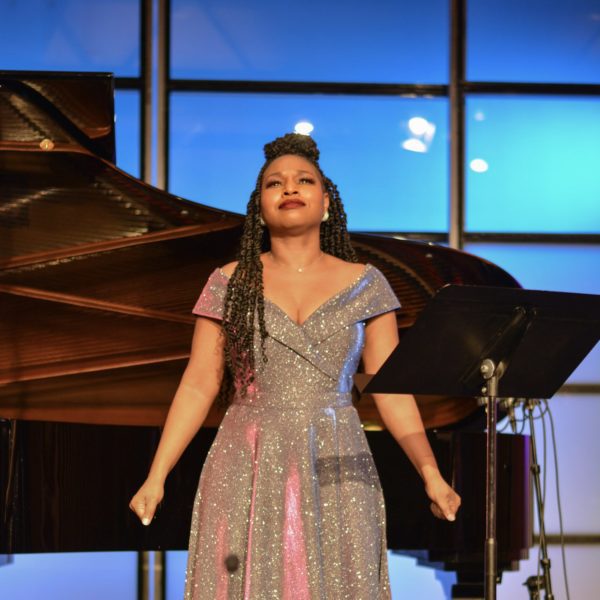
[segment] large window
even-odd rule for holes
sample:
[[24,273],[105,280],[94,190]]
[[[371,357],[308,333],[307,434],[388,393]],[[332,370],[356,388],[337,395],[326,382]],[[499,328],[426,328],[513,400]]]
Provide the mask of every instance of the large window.
[[[447,101],[443,99],[404,98],[385,96],[368,96],[196,93],[179,92],[171,98],[170,143],[170,191],[200,200],[206,204],[243,212],[256,182],[256,175],[264,159],[262,148],[265,143],[303,123],[310,123],[319,142],[324,172],[338,185],[347,210],[350,228],[371,231],[394,230],[447,232],[448,149],[447,144]],[[415,138],[410,126],[418,119],[425,121],[431,130],[425,152],[410,151],[404,147]]]
[[173,78],[198,79],[306,81],[393,83],[445,83],[448,76],[448,2],[444,0],[382,0],[369,4],[356,0],[341,2],[328,2],[309,0],[297,5],[272,0],[250,3],[240,0],[171,0],[171,74]]
[[467,103],[467,174],[466,227],[468,231],[507,232],[600,233],[600,102],[593,97],[487,96],[469,96]]
[[600,83],[600,6],[596,0],[504,0],[500,2],[489,0],[474,0],[468,2],[468,78],[472,81],[490,81],[556,83]]

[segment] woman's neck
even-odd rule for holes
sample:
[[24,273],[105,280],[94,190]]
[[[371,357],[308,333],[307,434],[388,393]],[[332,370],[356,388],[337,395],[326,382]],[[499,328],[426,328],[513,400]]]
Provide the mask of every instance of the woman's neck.
[[313,235],[309,236],[287,237],[283,238],[271,237],[271,249],[268,256],[272,266],[281,267],[295,270],[300,272],[322,260],[324,254],[321,249],[319,237]]

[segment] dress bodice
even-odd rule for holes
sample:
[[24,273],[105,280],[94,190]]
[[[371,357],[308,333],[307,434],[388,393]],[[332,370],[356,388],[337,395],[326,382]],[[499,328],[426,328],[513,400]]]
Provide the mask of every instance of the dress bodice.
[[[258,405],[277,403],[277,408],[322,408],[342,402],[347,402],[353,385],[353,380],[364,345],[365,322],[370,318],[398,308],[400,304],[382,273],[374,265],[367,264],[359,277],[349,285],[322,303],[302,324],[298,324],[275,303],[265,297],[265,322],[268,334],[265,344],[266,362],[260,359],[260,337],[256,329],[255,342],[256,370],[254,383],[247,398],[235,398],[234,403],[251,403]],[[228,278],[221,269],[216,269],[210,276],[193,310],[197,315],[221,320]]]

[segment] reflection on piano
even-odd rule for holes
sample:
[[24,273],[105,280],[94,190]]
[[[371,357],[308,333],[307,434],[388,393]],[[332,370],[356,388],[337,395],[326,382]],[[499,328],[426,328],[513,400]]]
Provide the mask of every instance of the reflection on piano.
[[[202,463],[221,417],[215,409],[168,479],[166,498],[152,527],[143,529],[128,508],[128,501],[147,472],[169,404],[187,360],[194,321],[190,309],[211,270],[233,259],[242,224],[242,216],[198,204],[161,192],[114,167],[113,80],[109,75],[0,72],[0,309],[3,315],[0,324],[0,554],[60,551],[186,549],[193,497]],[[381,477],[387,506],[389,548],[418,558],[420,564],[457,571],[456,596],[481,593],[483,577],[485,438],[482,415],[474,399],[417,397],[431,443],[445,476],[461,495],[464,502],[455,524],[438,521],[431,514],[418,477],[391,436],[383,429],[372,400],[364,396],[357,404]],[[373,235],[351,235],[361,261],[373,263],[384,273],[403,305],[397,322],[402,335],[435,291],[446,283],[518,286],[517,282],[499,267],[469,254],[433,245]],[[498,515],[499,571],[512,569],[528,554],[531,538],[528,439],[520,435],[500,435],[498,462]]]

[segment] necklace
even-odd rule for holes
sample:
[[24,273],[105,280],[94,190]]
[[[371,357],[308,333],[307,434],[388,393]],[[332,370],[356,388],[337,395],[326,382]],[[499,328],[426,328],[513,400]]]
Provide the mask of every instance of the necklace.
[[[321,250],[318,257],[306,265],[298,267],[292,267],[287,265],[283,265],[299,273],[303,273],[308,267],[310,267],[319,261],[323,256],[324,254]],[[280,264],[271,252],[270,250],[268,253],[276,264]]]

